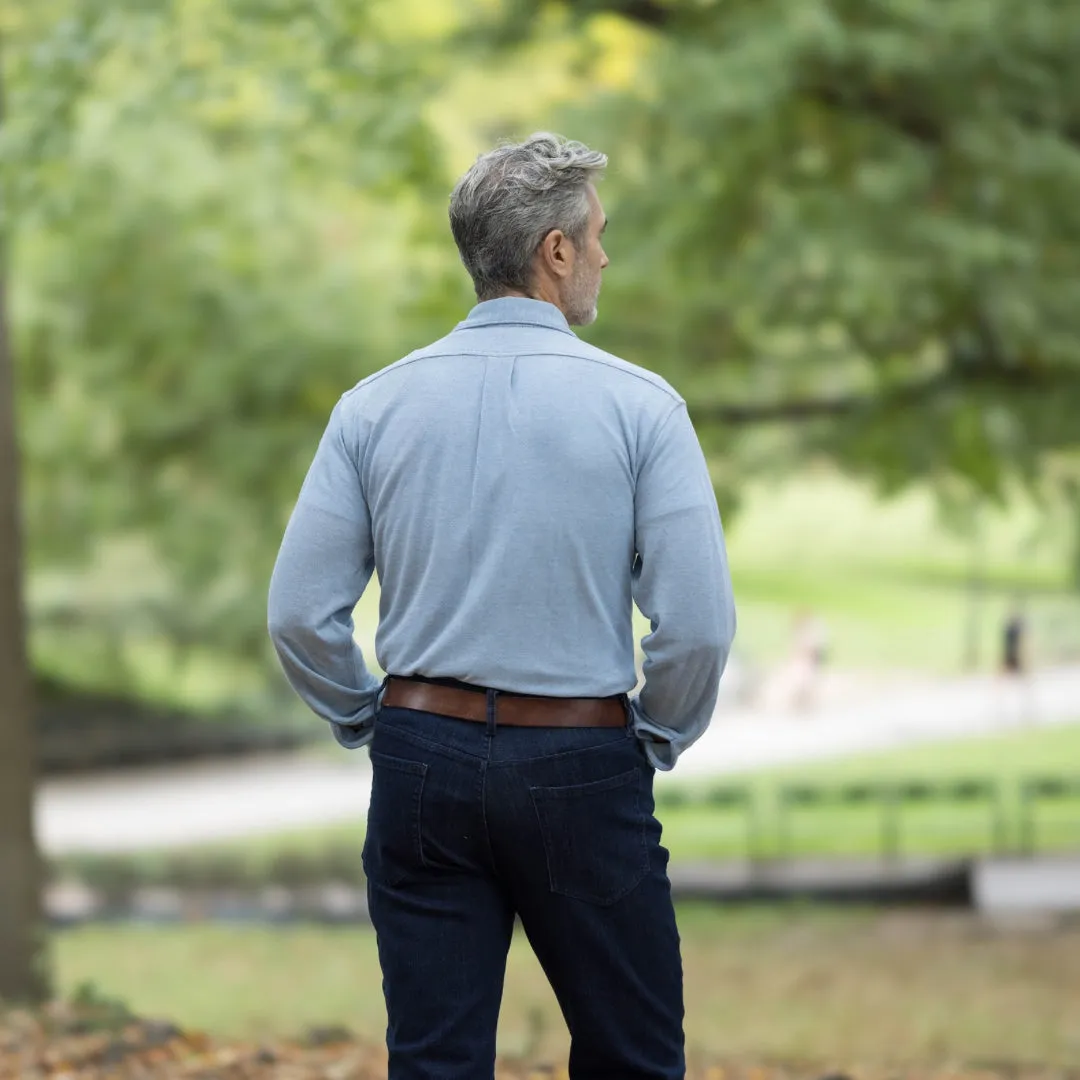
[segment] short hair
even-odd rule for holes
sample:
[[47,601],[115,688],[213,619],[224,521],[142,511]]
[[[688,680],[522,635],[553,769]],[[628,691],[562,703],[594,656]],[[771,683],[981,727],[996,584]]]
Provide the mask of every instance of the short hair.
[[585,235],[589,219],[588,185],[598,179],[607,165],[607,156],[581,143],[541,131],[519,144],[504,144],[481,156],[456,185],[450,199],[449,212],[451,229],[462,260],[471,277],[479,301],[491,299],[511,290],[526,291],[531,284],[533,256],[546,234],[558,228],[576,245]]

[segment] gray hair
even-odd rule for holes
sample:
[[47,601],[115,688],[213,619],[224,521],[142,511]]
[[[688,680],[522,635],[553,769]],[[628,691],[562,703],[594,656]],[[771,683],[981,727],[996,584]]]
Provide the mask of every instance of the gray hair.
[[478,300],[492,299],[510,290],[527,291],[531,284],[533,256],[547,233],[559,228],[576,246],[586,233],[589,217],[588,184],[599,178],[607,164],[607,155],[557,135],[542,132],[531,136],[521,144],[505,144],[479,157],[455,188],[450,199],[449,213],[452,232],[463,262],[473,281]]

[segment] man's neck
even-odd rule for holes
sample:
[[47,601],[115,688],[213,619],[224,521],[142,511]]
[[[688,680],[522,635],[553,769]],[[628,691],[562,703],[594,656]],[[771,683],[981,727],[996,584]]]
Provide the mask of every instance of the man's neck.
[[525,298],[548,303],[563,311],[557,299],[542,281],[530,292],[512,289],[508,290],[496,298],[507,297]]

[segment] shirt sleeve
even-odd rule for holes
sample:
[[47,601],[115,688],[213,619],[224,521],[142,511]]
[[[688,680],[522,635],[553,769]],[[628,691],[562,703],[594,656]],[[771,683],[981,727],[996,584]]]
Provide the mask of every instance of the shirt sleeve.
[[351,749],[369,742],[381,683],[367,668],[354,636],[353,610],[374,572],[374,556],[370,517],[356,461],[348,450],[340,401],[330,418],[288,524],[270,582],[268,606],[269,633],[285,674],[295,691],[314,712],[328,721],[339,744]]
[[666,771],[673,767],[679,755],[702,734],[710,722],[735,633],[736,619],[728,563],[718,508],[703,453],[683,403],[667,416],[639,472],[635,495],[635,562],[632,580],[633,599],[652,627],[641,643],[645,656],[643,689],[631,703],[635,730],[653,766]]

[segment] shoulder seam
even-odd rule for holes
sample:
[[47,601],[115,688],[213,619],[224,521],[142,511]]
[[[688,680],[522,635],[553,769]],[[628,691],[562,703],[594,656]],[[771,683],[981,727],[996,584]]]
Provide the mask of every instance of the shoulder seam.
[[651,457],[666,427],[670,422],[675,414],[681,410],[685,410],[686,406],[684,401],[676,401],[668,412],[657,425],[648,450],[643,454],[642,465]]
[[[684,403],[684,399],[674,389],[660,384],[653,380],[662,378],[652,373],[653,377],[620,366],[602,357],[585,355],[577,352],[558,352],[543,350],[524,352],[513,350],[462,350],[433,353],[424,352],[411,354],[379,371],[370,375],[342,394],[343,399],[351,395],[385,375],[416,362],[428,359],[442,359],[458,356],[470,356],[481,357],[490,356],[513,357],[544,356],[548,355],[565,356],[600,365],[624,375],[638,379],[669,398],[677,405]],[[628,361],[622,361],[630,366]]]
[[[342,393],[341,398],[343,400],[351,396],[362,388],[394,370],[404,367],[428,357],[412,353],[391,364],[379,371],[375,372],[361,380],[352,387]],[[454,354],[438,354],[442,355],[456,355]]]
[[[677,405],[682,402],[681,396],[672,388],[659,384],[646,376],[635,371],[622,368],[602,357],[590,356],[579,356],[575,354],[577,358],[602,365],[610,369],[635,378],[646,383],[666,396],[673,399]],[[655,378],[661,378],[651,372]],[[622,362],[629,364],[628,360]]]

